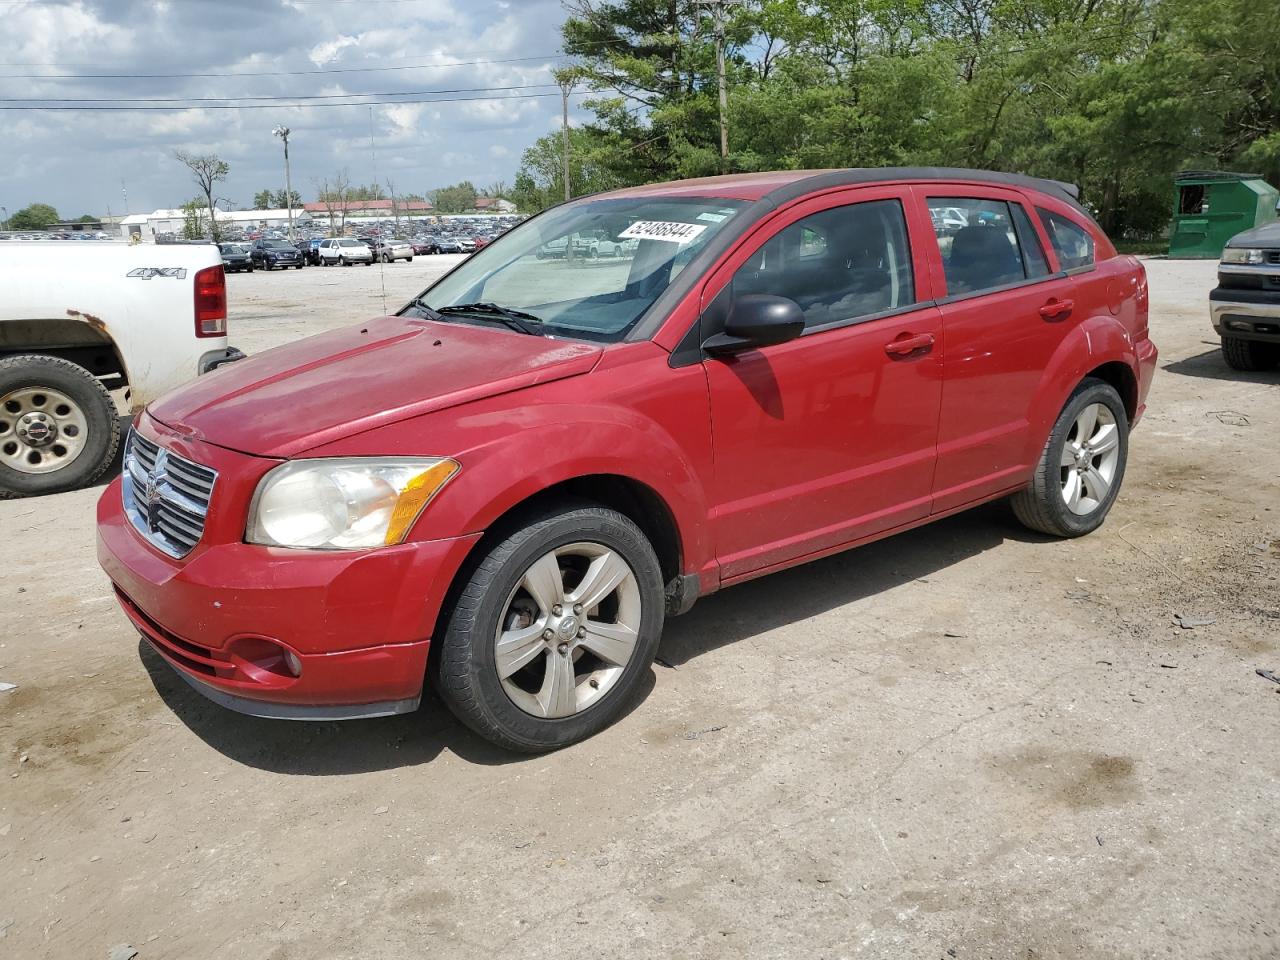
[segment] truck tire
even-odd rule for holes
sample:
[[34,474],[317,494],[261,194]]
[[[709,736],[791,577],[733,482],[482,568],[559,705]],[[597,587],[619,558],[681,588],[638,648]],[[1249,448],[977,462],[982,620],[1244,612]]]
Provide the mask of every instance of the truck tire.
[[1044,447],[1030,485],[1009,499],[1017,519],[1029,529],[1054,536],[1068,538],[1083,536],[1097,529],[1104,521],[1120,490],[1127,462],[1129,422],[1126,410],[1118,393],[1109,383],[1088,377],[1074,391],[1061,412]]
[[114,402],[102,383],[80,366],[63,359],[38,355],[23,355],[0,359],[0,500],[66,491],[89,485],[101,477],[113,461],[120,439],[119,420]]
[[1221,348],[1224,359],[1231,368],[1241,371],[1252,372],[1268,370],[1280,363],[1280,344],[1255,341],[1235,337],[1223,336],[1221,340]]
[[665,614],[661,570],[653,548],[637,526],[621,513],[587,502],[562,503],[528,516],[520,527],[486,546],[457,592],[440,642],[433,680],[451,711],[478,735],[508,750],[533,753],[558,749],[593,735],[621,717],[639,698],[658,647]]

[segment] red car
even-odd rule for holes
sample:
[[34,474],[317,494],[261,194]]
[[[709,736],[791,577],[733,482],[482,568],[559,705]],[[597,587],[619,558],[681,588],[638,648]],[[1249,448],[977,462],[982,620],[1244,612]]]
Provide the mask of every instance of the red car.
[[[527,752],[559,747],[600,731],[640,695],[666,618],[720,589],[1007,496],[1028,527],[1065,538],[1087,534],[1104,521],[1123,480],[1129,431],[1142,415],[1158,354],[1148,335],[1148,291],[1142,265],[1118,253],[1064,183],[968,170],[889,169],[757,174],[626,189],[562,205],[526,222],[439,280],[396,315],[304,340],[234,364],[156,401],[134,422],[122,475],[98,503],[99,555],[127,616],[161,656],[195,688],[226,707],[269,718],[320,719],[378,716],[416,709],[428,677],[464,723],[502,746]],[[585,262],[535,258],[541,247],[590,230],[635,247],[633,257]]]

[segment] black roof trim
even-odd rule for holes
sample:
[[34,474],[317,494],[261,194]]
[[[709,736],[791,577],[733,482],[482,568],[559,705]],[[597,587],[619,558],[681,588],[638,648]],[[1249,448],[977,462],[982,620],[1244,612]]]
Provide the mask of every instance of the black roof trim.
[[820,173],[795,181],[772,191],[764,197],[778,206],[820,189],[873,183],[919,181],[946,181],[965,180],[989,182],[993,184],[1031,189],[1046,193],[1069,204],[1087,216],[1089,215],[1079,202],[1079,189],[1075,184],[1005,172],[959,168],[933,167],[882,167],[878,168],[853,168]]

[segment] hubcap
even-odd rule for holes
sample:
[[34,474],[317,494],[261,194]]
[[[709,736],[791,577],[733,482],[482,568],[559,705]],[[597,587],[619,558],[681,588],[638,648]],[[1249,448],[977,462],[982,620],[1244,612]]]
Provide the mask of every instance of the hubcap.
[[634,572],[620,554],[599,543],[579,542],[554,549],[531,565],[506,601],[495,638],[495,666],[504,690],[513,703],[527,714],[548,719],[566,718],[586,709],[610,692],[634,655],[641,618],[641,598]]
[[25,474],[47,474],[63,468],[75,460],[85,447],[88,435],[87,419],[77,403],[59,391],[41,387],[29,387],[15,390],[0,398],[0,463]]
[[1078,415],[1067,438],[1060,459],[1062,496],[1068,508],[1076,515],[1087,515],[1098,509],[1105,501],[1114,482],[1120,458],[1119,431],[1115,416],[1107,405],[1096,403],[1084,408]]

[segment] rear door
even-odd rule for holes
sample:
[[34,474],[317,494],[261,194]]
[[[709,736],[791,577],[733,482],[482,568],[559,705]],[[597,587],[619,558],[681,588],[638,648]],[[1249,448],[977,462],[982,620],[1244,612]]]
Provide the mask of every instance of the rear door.
[[1029,477],[1037,451],[1029,439],[1033,400],[1050,357],[1078,320],[1072,299],[1073,280],[1051,263],[1032,205],[1019,191],[984,186],[932,184],[914,188],[915,197],[928,211],[934,241],[929,248],[942,317],[942,394],[933,511],[943,512],[1020,485]]
[[[767,293],[796,300],[806,314],[806,332],[794,341],[704,361],[711,401],[714,451],[713,528],[723,579],[730,580],[794,561],[929,515],[940,395],[939,314],[931,302],[927,261],[908,238],[908,218],[924,216],[907,205],[908,187],[848,190],[805,201],[765,224],[713,273],[704,287],[703,338],[718,333],[735,296]],[[911,225],[918,238],[932,242],[927,221]]]

